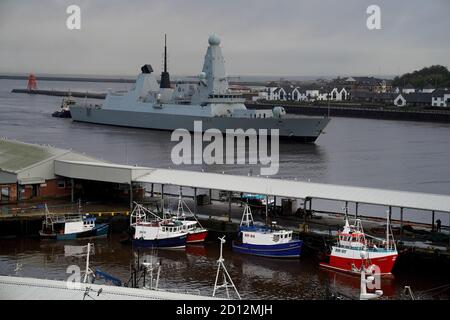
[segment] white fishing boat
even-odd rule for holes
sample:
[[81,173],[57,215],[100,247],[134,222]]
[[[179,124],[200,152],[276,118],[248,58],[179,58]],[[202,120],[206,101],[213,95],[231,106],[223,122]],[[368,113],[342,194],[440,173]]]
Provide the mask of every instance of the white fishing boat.
[[169,219],[163,219],[146,208],[139,204],[135,203],[135,207],[130,216],[130,225],[134,230],[134,235],[132,241],[133,245],[141,247],[164,248],[185,248],[188,233],[183,225],[180,221]]

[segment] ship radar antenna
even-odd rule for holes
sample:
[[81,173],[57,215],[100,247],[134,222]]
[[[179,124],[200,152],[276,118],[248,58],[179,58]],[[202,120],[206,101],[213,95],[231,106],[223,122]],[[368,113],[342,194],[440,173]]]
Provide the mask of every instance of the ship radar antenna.
[[[213,293],[212,295],[214,298],[218,289],[225,288],[226,290],[227,298],[230,298],[229,292],[228,288],[233,288],[239,300],[241,300],[241,297],[228,272],[224,264],[224,259],[222,254],[223,250],[223,245],[226,241],[224,235],[222,238],[218,238],[220,241],[220,256],[218,260],[217,261],[218,267],[216,275],[215,283]],[[218,285],[219,276],[221,271],[222,271],[223,277],[223,283],[220,285]]]

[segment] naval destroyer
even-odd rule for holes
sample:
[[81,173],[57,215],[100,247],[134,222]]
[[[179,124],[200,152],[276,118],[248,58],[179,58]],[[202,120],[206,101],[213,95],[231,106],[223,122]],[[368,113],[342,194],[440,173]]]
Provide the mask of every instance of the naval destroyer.
[[213,33],[208,40],[209,44],[204,60],[203,69],[194,82],[186,83],[179,81],[172,88],[167,67],[167,44],[165,40],[164,57],[164,70],[161,74],[159,85],[150,64],[143,66],[132,89],[126,93],[114,92],[108,93],[102,105],[90,105],[86,103],[79,103],[69,106],[73,121],[86,122],[90,123],[171,131],[180,128],[194,132],[194,121],[202,121],[202,131],[213,128],[225,133],[226,129],[255,129],[258,133],[259,129],[279,129],[279,138],[308,143],[315,141],[329,122],[329,118],[309,117],[289,117],[282,106],[267,110],[251,110],[246,108],[242,95],[234,93],[229,89],[228,81],[225,70],[225,64],[219,37]]

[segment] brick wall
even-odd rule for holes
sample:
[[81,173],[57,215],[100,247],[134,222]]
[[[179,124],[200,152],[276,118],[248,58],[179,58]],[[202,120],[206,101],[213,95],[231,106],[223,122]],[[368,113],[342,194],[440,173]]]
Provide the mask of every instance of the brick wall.
[[[1,185],[0,186],[0,203],[13,203],[17,202],[17,188],[16,184],[3,184]],[[6,197],[1,195],[1,190],[3,189],[7,189],[9,195],[7,199]]]
[[71,194],[71,184],[70,180],[62,179],[55,179],[51,180],[46,180],[46,182],[42,184],[36,185],[37,191],[37,195],[33,197],[33,186],[31,185],[21,186],[20,200],[27,200],[45,198],[54,198],[70,196]]

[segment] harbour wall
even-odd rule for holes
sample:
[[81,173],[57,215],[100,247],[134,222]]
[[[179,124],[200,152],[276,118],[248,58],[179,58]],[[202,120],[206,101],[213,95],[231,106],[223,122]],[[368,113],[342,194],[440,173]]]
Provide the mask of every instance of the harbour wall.
[[[415,111],[407,110],[394,110],[378,108],[354,107],[335,106],[331,105],[329,106],[297,105],[281,104],[279,106],[283,106],[288,114],[319,116],[342,117],[349,117],[375,119],[393,120],[414,121],[433,122],[450,123],[450,112],[435,110],[419,110]],[[245,104],[250,109],[271,109],[276,105],[272,104]]]

